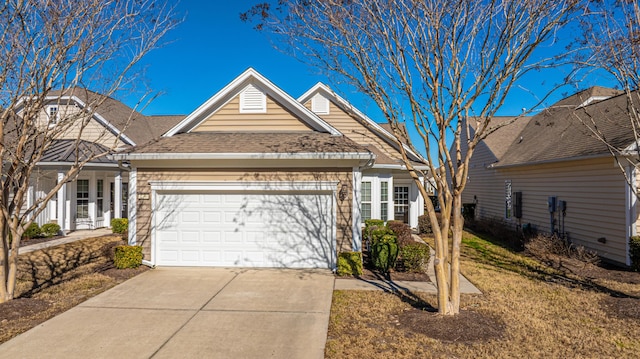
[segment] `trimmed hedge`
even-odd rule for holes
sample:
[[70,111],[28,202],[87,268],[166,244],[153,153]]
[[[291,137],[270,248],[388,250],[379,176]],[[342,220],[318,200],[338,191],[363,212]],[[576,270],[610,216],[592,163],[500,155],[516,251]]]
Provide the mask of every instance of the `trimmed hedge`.
[[[396,267],[395,266],[398,255],[398,250],[397,237],[391,233],[389,234],[385,234],[380,237],[375,238],[372,244],[371,255],[374,266],[385,273],[388,273],[390,268]],[[393,232],[391,230],[385,227],[389,232]]]
[[45,223],[41,228],[41,234],[47,238],[55,236],[59,234],[60,230],[61,229],[59,225],[55,223]]
[[630,249],[630,253],[629,253],[631,261],[632,269],[636,271],[640,271],[640,236],[632,236],[630,239],[629,245]]
[[123,245],[115,247],[114,264],[118,269],[133,268],[139,267],[142,263],[143,255],[141,246],[136,246]]
[[123,234],[127,232],[128,228],[128,219],[126,218],[113,218],[110,223],[112,229],[112,233]]
[[337,274],[340,276],[358,276],[363,274],[363,264],[361,252],[342,252],[338,254],[337,267]]
[[22,236],[23,239],[27,239],[39,237],[41,234],[41,230],[38,224],[34,222],[32,222],[27,228],[24,232]]
[[430,255],[430,247],[423,243],[415,242],[401,247],[399,251],[399,255],[406,271],[411,272],[420,273],[424,273],[426,269],[426,265],[429,259]]

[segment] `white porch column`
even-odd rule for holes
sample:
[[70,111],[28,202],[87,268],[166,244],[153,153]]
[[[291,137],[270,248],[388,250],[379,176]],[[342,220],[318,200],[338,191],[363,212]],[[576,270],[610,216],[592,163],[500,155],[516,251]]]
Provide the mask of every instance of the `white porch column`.
[[[67,185],[65,182],[59,189],[57,193],[57,222],[61,229],[63,235],[66,235],[66,232],[70,229],[67,225],[67,215],[66,208],[67,210],[66,201],[66,197]],[[65,172],[59,171],[57,175],[57,182],[59,183],[64,180]]]
[[[27,191],[26,206],[26,208],[29,208],[33,205],[34,201],[34,188],[33,184],[30,183]],[[33,218],[32,213],[29,213],[27,217],[29,220]]]
[[115,177],[114,190],[114,197],[113,201],[114,203],[114,211],[113,218],[122,218],[122,172],[118,172]]
[[130,245],[136,245],[137,243],[136,233],[137,197],[137,168],[133,168],[129,173],[128,202],[128,209],[129,213],[128,218],[128,240]]
[[359,167],[353,167],[353,183],[352,187],[353,191],[352,196],[352,236],[353,238],[352,243],[353,251],[362,251],[362,235],[361,224],[362,220],[361,213],[361,186],[362,174]]

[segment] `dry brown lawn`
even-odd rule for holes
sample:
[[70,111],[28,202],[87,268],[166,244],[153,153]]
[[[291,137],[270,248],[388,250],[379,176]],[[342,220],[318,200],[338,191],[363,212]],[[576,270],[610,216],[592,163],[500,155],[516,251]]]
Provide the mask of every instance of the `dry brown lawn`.
[[0,305],[0,343],[4,342],[60,313],[61,313],[147,269],[144,265],[137,269],[118,270],[113,267],[113,247],[124,243],[120,236],[113,235],[83,240],[21,255],[19,259],[19,273],[16,288],[16,299]]
[[478,296],[462,295],[462,315],[452,318],[443,318],[432,312],[437,304],[435,296],[416,293],[405,295],[380,292],[350,291],[335,291],[333,301],[326,350],[326,358],[640,358],[640,274],[592,267],[588,264],[577,264],[567,260],[568,266],[552,266],[521,254],[512,252],[479,237],[465,233],[464,242],[462,271],[484,294]]

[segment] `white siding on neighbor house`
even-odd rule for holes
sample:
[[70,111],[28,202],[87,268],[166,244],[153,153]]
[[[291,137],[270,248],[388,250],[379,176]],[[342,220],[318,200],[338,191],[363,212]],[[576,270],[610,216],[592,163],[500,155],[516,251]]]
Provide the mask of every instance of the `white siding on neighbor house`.
[[[598,251],[605,258],[622,263],[626,263],[626,256],[625,189],[626,183],[619,169],[611,158],[603,158],[552,163],[532,166],[522,166],[500,169],[485,169],[493,160],[489,151],[477,151],[474,155],[473,164],[470,168],[468,185],[463,193],[463,204],[477,201],[476,218],[498,218],[505,219],[505,180],[511,180],[512,192],[522,192],[522,218],[520,224],[531,223],[539,232],[549,232],[551,227],[547,201],[549,196],[556,196],[559,201],[566,201],[567,205],[564,228],[573,242]],[[512,216],[508,221],[518,225],[517,220]],[[599,243],[598,238],[606,238],[606,243]],[[556,219],[560,218],[556,212]]]

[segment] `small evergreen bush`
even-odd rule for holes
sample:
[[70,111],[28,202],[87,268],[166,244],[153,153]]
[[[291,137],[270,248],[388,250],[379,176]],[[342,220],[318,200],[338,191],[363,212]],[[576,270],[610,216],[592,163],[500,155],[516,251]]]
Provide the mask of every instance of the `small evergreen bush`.
[[[378,237],[374,237],[371,253],[373,265],[385,273],[388,273],[390,268],[394,268],[398,255],[398,250],[397,237],[393,234],[388,233]],[[390,232],[392,231],[385,227]]]
[[110,223],[112,229],[112,233],[123,234],[127,232],[128,228],[128,219],[126,218],[113,218]]
[[38,224],[34,222],[32,222],[27,228],[24,232],[22,236],[23,239],[27,239],[39,237],[41,234],[41,230]]
[[405,270],[409,272],[420,273],[424,273],[430,256],[430,250],[429,246],[423,243],[415,242],[401,247],[399,251],[399,256],[402,260],[403,265]]
[[640,236],[632,236],[630,239],[629,248],[630,246],[630,253],[629,253],[633,270],[636,271],[640,271]]
[[141,246],[136,246],[123,245],[115,247],[114,264],[118,269],[133,268],[139,267],[142,263],[143,255]]
[[432,229],[430,220],[428,215],[422,215],[418,217],[418,229],[421,234],[428,234],[432,233]]
[[363,267],[362,256],[360,252],[342,252],[338,254],[337,271],[338,276],[350,276],[348,275],[358,276],[363,274]]
[[41,228],[41,234],[47,238],[55,236],[60,232],[60,227],[58,224],[54,223],[45,223]]

